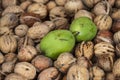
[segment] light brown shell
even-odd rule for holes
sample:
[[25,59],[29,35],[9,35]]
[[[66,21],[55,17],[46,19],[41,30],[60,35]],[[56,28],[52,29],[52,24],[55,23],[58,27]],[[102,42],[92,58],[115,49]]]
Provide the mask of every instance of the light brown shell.
[[51,67],[53,63],[51,59],[47,57],[42,55],[39,55],[35,57],[31,62],[36,68],[38,72],[39,72],[47,68]]
[[113,56],[114,58],[114,47],[111,43],[103,42],[99,42],[101,43],[97,43],[94,47],[94,50],[95,56],[100,57],[98,56],[104,55]]
[[120,58],[116,60],[114,64],[113,69],[112,71],[114,75],[116,78],[120,78]]
[[43,3],[44,4],[48,2],[50,0],[31,0],[34,2],[39,3]]
[[115,33],[114,32],[113,39],[115,43],[116,44],[120,43],[120,31],[119,31]]
[[18,25],[18,16],[17,16],[14,14],[12,13],[10,13],[5,15],[1,18],[0,23],[1,25],[0,26],[3,27],[13,28]]
[[28,26],[23,24],[19,25],[15,28],[15,34],[20,37],[21,37],[25,36],[28,30]]
[[20,6],[23,10],[27,10],[25,9],[29,8],[27,7],[33,3],[29,0],[27,0],[23,2],[20,4]]
[[67,0],[55,0],[56,4],[60,6],[64,6],[66,4]]
[[21,7],[16,5],[11,5],[13,6],[9,6],[2,12],[2,16],[3,15],[10,13],[20,14],[24,12],[22,8]]
[[4,35],[0,37],[0,50],[4,53],[15,52],[17,47],[17,42],[15,37],[13,36],[15,35]]
[[4,9],[9,6],[16,5],[17,4],[17,0],[2,0],[2,6]]
[[69,68],[69,70],[67,74],[67,80],[89,80],[89,72],[86,67],[84,67],[80,66],[76,64],[72,66]]
[[33,57],[37,55],[37,51],[36,51],[35,47],[29,45],[21,47],[19,51],[17,56],[20,61],[30,61],[34,58]]
[[38,80],[51,80],[56,78],[59,73],[59,72],[55,67],[52,67],[48,68],[42,71],[38,76]]
[[69,68],[76,60],[71,53],[65,52],[66,53],[62,53],[57,59],[54,63],[54,66],[60,70],[58,71],[64,72],[62,73],[66,73]]
[[116,54],[119,58],[120,56],[120,43],[119,43],[117,44],[116,44],[115,48]]
[[35,67],[31,64],[27,62],[20,62],[16,64],[14,70],[14,72],[22,76],[23,76],[28,79],[34,79],[34,78],[36,75],[36,71]]
[[60,17],[66,17],[66,16],[65,12],[66,14],[65,9],[64,7],[58,7],[60,6],[56,7],[55,6],[52,10],[51,8],[50,15],[49,13],[50,20],[53,20]]
[[118,8],[120,8],[120,0],[116,0],[115,2],[115,6]]
[[113,8],[113,11],[111,15],[112,19],[115,20],[119,20],[120,18],[120,9],[116,9],[114,10]]
[[75,14],[74,19],[81,17],[87,17],[91,19],[92,21],[93,17],[93,14],[86,10],[80,10]]
[[32,39],[40,39],[44,37],[50,30],[50,28],[46,25],[42,23],[36,22],[32,27],[28,29],[28,34],[27,32],[28,37],[30,37]]
[[13,61],[17,56],[17,54],[13,53],[9,53],[5,55],[5,62]]
[[41,19],[45,18],[47,15],[47,8],[44,4],[40,3],[35,3],[31,4],[27,9],[27,12],[37,14],[39,15]]
[[16,73],[12,73],[10,74],[5,77],[5,80],[29,80],[24,77]]
[[55,23],[52,21],[44,21],[46,22],[42,22],[50,28],[50,30],[53,30],[55,27]]
[[93,42],[90,41],[86,42],[82,41],[84,42],[78,44],[75,50],[75,53],[76,57],[79,57],[83,56],[87,58],[87,59],[91,59],[93,55],[93,49],[94,45]]
[[115,75],[114,77],[113,73],[107,73],[106,76],[105,80],[115,80]]
[[94,20],[94,22],[99,30],[110,30],[110,29],[112,25],[112,18],[108,15],[101,14],[101,15],[96,16]]
[[10,31],[9,27],[0,27],[0,36],[5,35],[10,33]]
[[46,4],[48,11],[49,11],[58,5],[54,2],[56,1],[50,1]]
[[0,52],[0,64],[2,64],[3,63],[5,59],[4,55]]

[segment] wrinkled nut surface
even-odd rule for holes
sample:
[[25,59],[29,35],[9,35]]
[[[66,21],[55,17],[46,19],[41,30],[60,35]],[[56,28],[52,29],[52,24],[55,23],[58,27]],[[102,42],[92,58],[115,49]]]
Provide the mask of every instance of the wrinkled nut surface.
[[114,33],[113,37],[115,44],[116,44],[120,43],[120,31],[119,31],[115,33]]
[[34,79],[34,78],[36,75],[36,71],[35,67],[31,64],[27,62],[20,62],[16,64],[14,70],[14,72],[22,76],[23,76],[28,79]]
[[120,31],[120,20],[116,20],[113,22],[112,29],[111,29],[115,34],[115,32]]
[[6,80],[29,80],[24,77],[16,73],[12,73],[8,75],[7,75],[5,79]]
[[2,27],[6,27],[13,28],[18,25],[18,18],[15,14],[11,13],[9,13],[5,15],[1,18],[0,23],[2,24],[0,26]]
[[10,13],[20,14],[24,12],[22,8],[21,7],[16,5],[11,5],[13,6],[9,6],[6,8],[5,9],[2,13],[2,15],[4,15]]
[[49,9],[49,11],[55,7],[56,7],[57,3],[56,5],[55,1],[50,1],[46,4],[48,11]]
[[108,15],[101,14],[101,15],[96,16],[96,19],[95,17],[94,21],[96,25],[99,30],[110,30],[112,25],[112,18]]
[[28,30],[28,26],[23,24],[19,25],[15,28],[15,34],[20,37],[21,37],[25,36]]
[[103,42],[99,42],[101,43],[97,43],[94,47],[94,50],[95,56],[100,57],[98,56],[105,55],[106,55],[114,57],[114,47],[111,43]]
[[120,9],[116,9],[112,12],[111,16],[113,20],[119,20],[120,18]]
[[116,44],[115,48],[116,54],[119,58],[120,56],[120,43],[118,44]]
[[98,62],[97,62],[99,67],[100,67],[105,71],[107,72],[112,71],[113,65],[113,57],[112,56],[104,55],[103,56],[99,56],[98,58]]
[[38,80],[50,80],[54,79],[58,76],[59,72],[55,67],[52,67],[48,68],[42,71],[38,76]]
[[10,31],[9,27],[2,27],[1,25],[0,30],[0,36],[5,35],[10,33]]
[[50,29],[51,30],[53,30],[55,27],[55,23],[52,21],[45,21],[44,24],[48,26]]
[[115,75],[114,77],[113,73],[107,73],[106,78],[106,80],[115,80]]
[[62,73],[66,73],[69,68],[72,64],[72,62],[73,64],[76,60],[71,53],[64,52],[66,53],[62,53],[57,59],[54,63],[54,66],[60,70],[58,71],[64,72]]
[[64,6],[67,1],[68,0],[55,0],[56,4],[60,6]]
[[35,57],[31,62],[36,68],[38,72],[39,72],[47,68],[52,66],[53,63],[51,59],[47,57],[42,55],[39,55]]
[[112,44],[113,42],[113,35],[110,31],[106,30],[102,30],[98,31],[98,32],[94,40],[96,42],[94,43],[107,42]]
[[5,58],[5,62],[12,61],[16,58],[17,54],[13,53],[9,53],[4,56]]
[[19,51],[17,56],[20,61],[31,61],[34,56],[37,55],[37,51],[36,51],[35,47],[28,45],[24,47],[21,47]]
[[60,17],[64,17],[62,18],[66,17],[65,10],[65,8],[63,7],[54,7],[54,8],[50,10],[50,15],[49,13],[50,20],[53,20]]
[[31,4],[27,9],[27,12],[37,14],[39,15],[41,19],[45,18],[47,15],[47,8],[44,4],[40,3],[35,3]]
[[42,23],[38,22],[36,22],[32,27],[28,29],[28,34],[27,35],[32,39],[40,39],[44,37],[50,30],[50,28],[46,25]]
[[28,0],[25,1],[20,4],[20,7],[24,10],[26,10],[31,3],[32,5],[32,2]]
[[88,72],[87,68],[80,66],[76,64],[70,67],[68,72],[67,75],[67,80],[89,80],[89,70]]
[[38,14],[30,13],[23,13],[20,17],[20,23],[28,25],[30,27],[36,22],[41,22],[40,17]]
[[114,75],[116,78],[120,78],[120,59],[117,59],[114,64],[113,69],[112,71]]
[[75,14],[74,19],[81,17],[87,17],[91,19],[92,21],[93,17],[93,14],[86,10],[80,10]]
[[0,50],[4,53],[15,52],[17,47],[17,43],[16,38],[12,35],[4,35],[0,37]]
[[79,57],[83,56],[87,58],[87,59],[91,59],[93,55],[93,49],[94,45],[93,42],[90,41],[86,42],[82,41],[84,42],[78,44],[75,50],[75,53],[76,57]]

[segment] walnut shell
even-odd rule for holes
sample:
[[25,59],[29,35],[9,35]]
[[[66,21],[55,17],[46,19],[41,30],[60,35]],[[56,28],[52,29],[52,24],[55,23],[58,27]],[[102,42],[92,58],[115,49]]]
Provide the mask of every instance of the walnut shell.
[[95,5],[96,4],[100,1],[102,0],[82,0],[83,3],[89,8],[93,8]]
[[68,72],[67,75],[67,80],[89,80],[89,73],[87,69],[88,68],[82,67],[81,66],[74,64],[76,65],[74,65],[70,67]]
[[64,6],[66,11],[68,15],[73,16],[74,16],[75,13],[81,9],[84,9],[84,6],[81,0],[68,0]]
[[74,19],[81,17],[85,17],[83,16],[90,18],[92,21],[93,17],[93,14],[86,10],[80,10],[75,14]]
[[0,27],[0,36],[5,35],[10,33],[10,29],[7,27]]
[[97,34],[94,40],[96,43],[105,42],[111,43],[112,45],[113,41],[113,35],[110,31],[106,30],[100,30]]
[[97,43],[94,47],[94,50],[95,56],[100,57],[98,56],[104,55],[113,56],[114,58],[114,47],[111,43],[103,42],[99,42],[101,43]]
[[71,53],[65,52],[66,53],[62,53],[57,59],[54,63],[54,66],[60,70],[58,71],[64,72],[62,73],[66,73],[69,68],[76,60]]
[[25,36],[28,30],[28,26],[23,24],[19,25],[15,28],[15,34],[20,37],[21,37]]
[[20,4],[20,6],[23,10],[27,10],[25,9],[29,8],[27,7],[33,3],[29,0],[27,0],[23,2]]
[[48,2],[50,0],[31,0],[34,2],[39,3],[43,3],[44,4]]
[[93,13],[97,15],[104,15],[102,14],[106,15],[104,14],[109,14],[111,8],[110,4],[106,1],[100,1],[102,2],[98,2],[93,9]]
[[27,12],[37,14],[39,15],[41,19],[45,18],[47,15],[47,8],[44,4],[40,3],[34,3],[32,4],[28,7]]
[[115,6],[118,8],[120,8],[120,0],[116,0],[115,2]]
[[94,45],[91,41],[85,42],[83,41],[81,44],[79,43],[76,48],[75,51],[75,53],[76,57],[80,57],[83,56],[87,58],[87,59],[91,59],[93,55],[93,49]]
[[36,22],[41,22],[40,17],[38,14],[30,13],[23,13],[22,15],[21,13],[20,19],[20,23],[28,25],[29,27],[34,26],[32,25]]
[[11,5],[13,6],[9,6],[3,11],[2,15],[4,15],[10,13],[20,14],[24,12],[22,8],[21,7],[16,5]]
[[37,51],[36,51],[35,47],[28,45],[26,46],[21,47],[19,51],[17,56],[20,61],[31,61],[34,56],[37,55]]
[[2,64],[3,63],[5,59],[4,55],[0,52],[0,64]]
[[18,16],[14,15],[16,14],[10,13],[5,15],[1,18],[0,23],[1,23],[1,27],[6,27],[13,28],[18,25]]
[[50,80],[54,79],[58,76],[59,72],[55,67],[52,67],[48,68],[42,71],[38,76],[38,80]]
[[5,55],[5,62],[9,62],[14,60],[17,56],[17,54],[13,53],[9,53]]
[[112,56],[104,55],[103,56],[99,56],[98,58],[98,62],[97,62],[99,67],[100,67],[105,71],[107,72],[112,71],[113,65],[113,57]]
[[116,44],[115,48],[116,54],[119,58],[120,56],[120,43],[118,44]]
[[46,22],[42,22],[50,28],[50,30],[53,30],[55,27],[55,23],[52,21],[44,21]]
[[5,80],[29,80],[24,77],[16,73],[12,73],[10,74],[5,77]]
[[15,52],[17,47],[17,43],[16,38],[12,35],[4,35],[0,37],[0,50],[4,53]]
[[116,44],[120,43],[120,31],[119,31],[115,33],[114,32],[113,39]]
[[106,78],[105,80],[115,80],[115,75],[114,77],[113,73],[107,73]]
[[28,79],[34,79],[34,78],[36,75],[36,71],[35,67],[31,64],[27,62],[20,62],[16,64],[14,70],[14,72],[22,76],[23,76]]
[[117,59],[114,64],[113,69],[112,71],[115,77],[119,79],[120,77],[120,59]]
[[51,59],[42,55],[39,55],[37,56],[33,59],[31,63],[35,66],[38,71],[39,72],[47,68],[52,66],[52,62],[53,63]]
[[30,37],[32,39],[40,39],[44,37],[50,30],[50,28],[46,25],[43,23],[36,22],[32,27],[28,29],[28,35],[27,33],[28,37]]
[[64,6],[66,4],[67,0],[55,0],[56,4],[60,6]]
[[8,7],[9,6],[16,5],[17,4],[17,0],[2,0],[2,6],[4,9]]
[[95,17],[94,21],[96,25],[99,30],[110,30],[110,29],[112,25],[112,20],[110,16],[108,15],[101,14],[101,15],[96,16],[96,19]]
[[114,33],[118,31],[120,31],[120,20],[116,20],[113,22],[112,29],[111,29],[113,33],[114,31]]
[[53,20],[60,17],[66,17],[65,10],[65,8],[63,7],[61,7],[57,6],[59,7],[54,7],[54,8],[50,10],[50,15],[49,13],[50,20]]
[[56,1],[50,1],[46,4],[48,11],[49,11],[58,5],[54,2]]
[[115,20],[119,20],[120,18],[120,9],[116,9],[114,10],[113,8],[113,11],[111,15],[112,19]]

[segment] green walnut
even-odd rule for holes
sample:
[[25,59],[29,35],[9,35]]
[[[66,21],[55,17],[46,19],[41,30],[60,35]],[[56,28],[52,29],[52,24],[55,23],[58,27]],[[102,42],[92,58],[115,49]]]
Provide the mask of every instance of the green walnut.
[[55,30],[50,32],[44,37],[43,38],[40,43],[40,48],[43,53],[45,53],[46,56],[51,58],[55,60],[56,58],[57,60],[57,58],[60,54],[64,52],[68,52],[72,51],[73,48],[75,44],[75,40],[74,36],[70,31],[66,30]]
[[82,17],[78,18],[74,20],[73,21],[70,26],[70,30],[74,35],[77,41],[77,42],[86,41],[92,40],[95,36],[97,32],[97,28],[95,24],[94,24],[92,20],[86,17]]

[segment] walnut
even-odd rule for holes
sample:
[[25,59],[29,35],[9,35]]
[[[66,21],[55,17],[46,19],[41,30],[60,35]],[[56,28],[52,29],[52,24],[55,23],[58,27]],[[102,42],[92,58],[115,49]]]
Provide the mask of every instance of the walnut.
[[119,31],[115,33],[114,32],[113,39],[115,43],[116,44],[120,43],[120,31]]
[[20,6],[23,10],[27,10],[25,9],[29,8],[27,7],[33,3],[29,0],[27,0],[23,2],[20,4]]
[[66,4],[67,0],[55,0],[56,4],[60,6],[64,6]]
[[120,56],[120,43],[119,43],[117,44],[116,44],[115,48],[116,54],[119,58]]
[[5,59],[4,55],[0,52],[0,64],[2,64],[3,63]]
[[117,9],[113,9],[113,11],[111,15],[112,19],[115,20],[119,20],[120,18],[120,9],[119,8]]
[[31,0],[34,2],[39,3],[43,3],[44,4],[48,2],[50,0]]
[[53,9],[53,8],[57,6],[56,5],[55,1],[50,1],[46,4],[48,11],[49,11]]
[[10,32],[10,31],[9,27],[0,27],[0,36],[9,34]]

